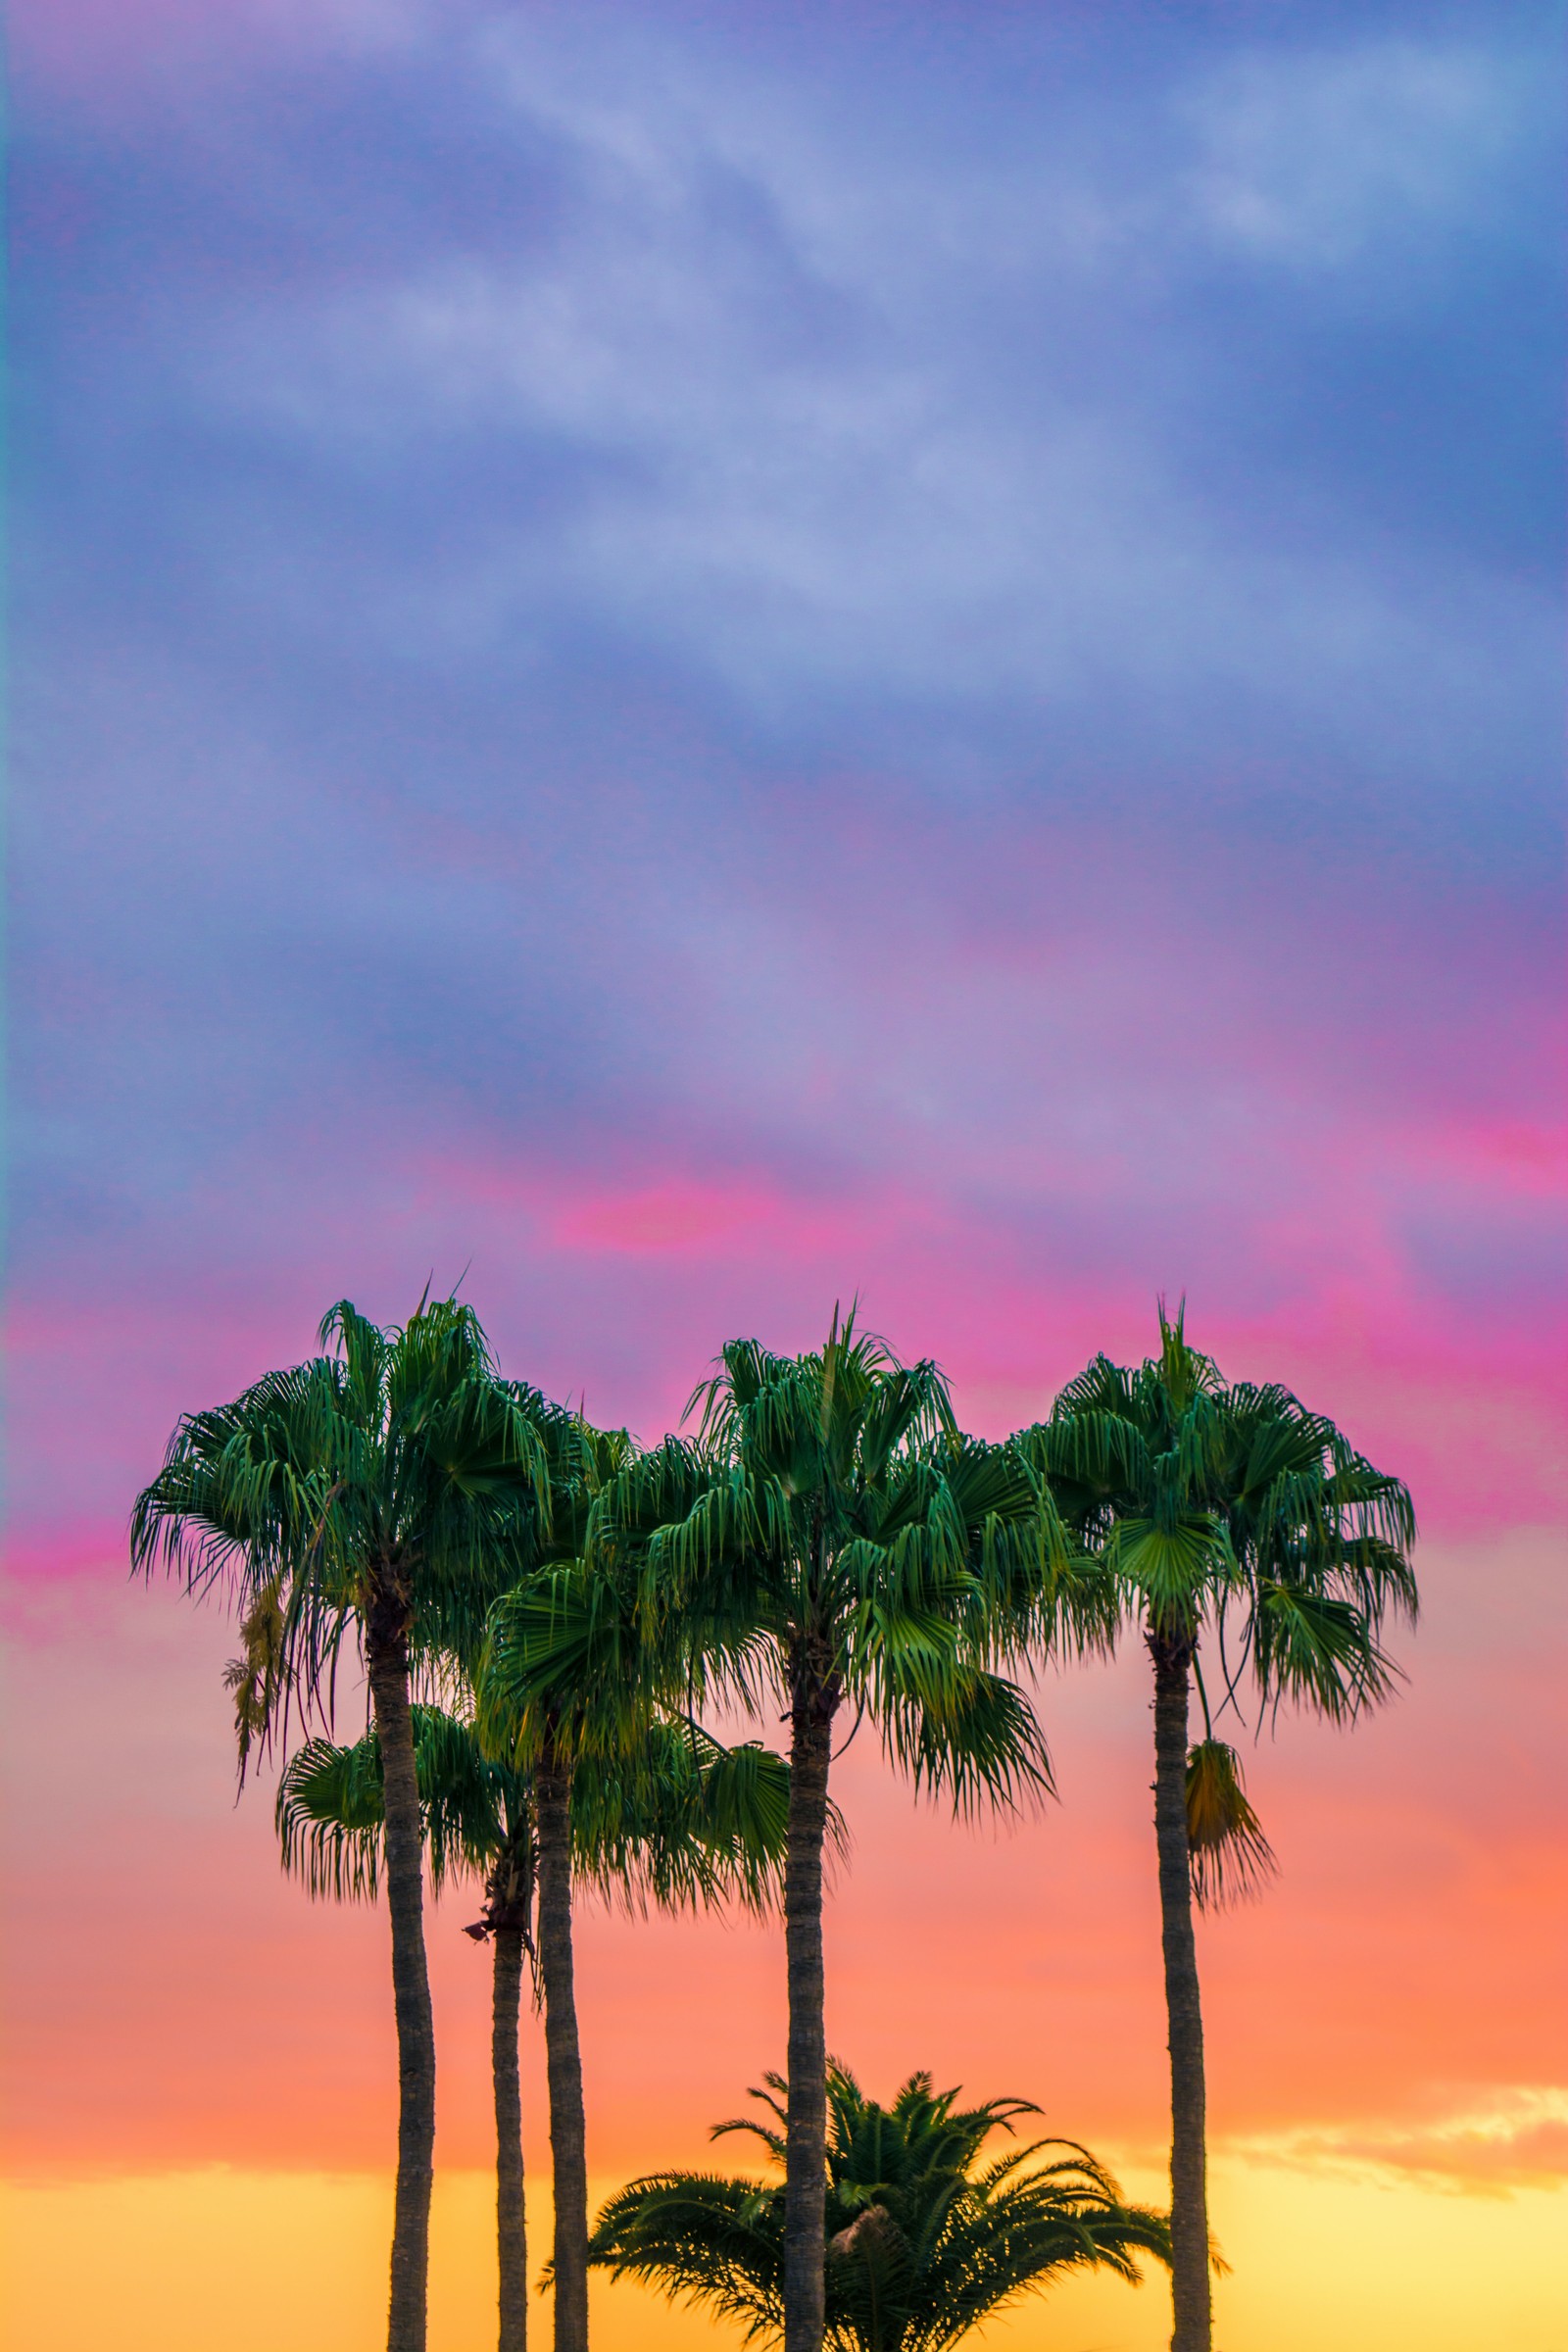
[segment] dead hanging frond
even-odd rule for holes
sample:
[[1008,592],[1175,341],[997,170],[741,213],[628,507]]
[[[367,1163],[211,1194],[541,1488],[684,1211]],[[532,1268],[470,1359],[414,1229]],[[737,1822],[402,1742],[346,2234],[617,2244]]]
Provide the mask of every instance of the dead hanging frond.
[[221,1680],[234,1698],[239,1786],[243,1788],[251,1748],[258,1745],[265,1753],[283,1681],[283,1616],[275,1578],[265,1586],[240,1626],[242,1655],[226,1663]]
[[1200,1910],[1212,1911],[1256,1898],[1278,1872],[1278,1863],[1256,1814],[1246,1796],[1240,1760],[1235,1748],[1209,1738],[1190,1749],[1186,1779],[1186,1804],[1192,1888]]

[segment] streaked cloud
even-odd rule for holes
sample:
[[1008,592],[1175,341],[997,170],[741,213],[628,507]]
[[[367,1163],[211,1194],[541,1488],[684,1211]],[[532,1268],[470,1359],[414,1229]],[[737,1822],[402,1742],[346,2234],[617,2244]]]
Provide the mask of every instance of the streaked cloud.
[[1352,2178],[1411,2178],[1476,2193],[1504,2194],[1515,2188],[1555,2186],[1568,2181],[1568,2089],[1554,2085],[1502,2086],[1489,2100],[1420,2119],[1336,2129],[1320,2127],[1229,2141],[1224,2153],[1233,2160],[1345,2174]]

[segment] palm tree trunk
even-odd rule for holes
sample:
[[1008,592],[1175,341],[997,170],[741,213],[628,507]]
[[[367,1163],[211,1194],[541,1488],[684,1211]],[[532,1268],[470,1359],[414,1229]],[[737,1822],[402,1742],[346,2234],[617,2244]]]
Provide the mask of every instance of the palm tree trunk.
[[554,2194],[554,2352],[588,2352],[587,2261],[588,2232],[584,2105],[573,1977],[569,1774],[548,1749],[535,1775],[538,1879],[537,1938],[543,1982]]
[[1186,1804],[1189,1683],[1193,1644],[1189,1635],[1154,1632],[1148,1637],[1155,1673],[1155,1804],[1172,2110],[1171,2184],[1172,2282],[1174,2317],[1171,2352],[1211,2352],[1210,2266],[1206,2199],[1205,2096],[1201,2013],[1194,1930]]
[[426,2293],[435,2115],[435,2046],[422,1920],[422,1834],[410,1697],[406,1632],[379,1635],[371,1623],[367,1643],[368,1675],[383,1773],[386,1886],[392,1936],[392,1964],[400,2088],[397,2179],[389,2303],[388,2352],[425,2352]]
[[791,1769],[785,1877],[785,1907],[788,2006],[788,2075],[784,2248],[785,2352],[822,2352],[825,2313],[826,2061],[822,1925],[824,1845],[833,1716],[838,1696],[836,1681],[824,1682],[804,1654],[797,1654],[793,1671]]
[[497,2141],[497,2232],[499,2275],[499,2352],[526,2352],[527,2289],[524,2184],[518,2047],[518,2029],[524,1949],[522,1929],[504,1924],[495,1930],[492,2033],[492,2064]]

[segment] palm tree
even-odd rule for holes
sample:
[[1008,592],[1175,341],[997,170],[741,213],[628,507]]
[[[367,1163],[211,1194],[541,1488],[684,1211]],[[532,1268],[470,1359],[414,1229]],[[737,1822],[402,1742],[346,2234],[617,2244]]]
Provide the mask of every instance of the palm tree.
[[[929,2074],[912,2075],[887,2109],[864,2097],[853,2076],[834,2065],[829,2069],[824,2309],[825,2341],[836,2352],[945,2352],[1004,2307],[1081,2269],[1100,2267],[1139,2284],[1138,2251],[1169,2261],[1169,2231],[1162,2215],[1123,2204],[1115,2180],[1077,2143],[1043,2138],[979,2166],[980,2151],[993,2132],[1040,2111],[1024,2100],[997,2099],[963,2111],[956,2090],[935,2094]],[[780,2186],[710,2174],[670,2173],[633,2181],[604,2207],[591,2241],[590,2260],[746,2324],[748,2338],[779,2339],[785,2325],[786,2198]],[[755,2132],[781,2168],[787,2161],[787,2084],[769,2074],[767,2090],[753,2091],[775,2122],[734,2121],[714,2131]]]
[[[608,1900],[677,1909],[734,1894],[760,1904],[782,1852],[788,1771],[782,1759],[753,1745],[727,1750],[699,1730],[655,1721],[633,1761],[591,1757],[574,1773],[570,1824],[574,1876]],[[525,1773],[485,1753],[472,1723],[434,1707],[414,1707],[417,1773],[432,1891],[466,1874],[485,1876],[486,1911],[466,1934],[495,1941],[492,2041],[498,2181],[499,2352],[525,2352],[527,2292],[518,2034],[523,1958],[533,1951],[531,1905],[537,1870],[532,1787]],[[374,1901],[382,1872],[384,1838],[379,1741],[373,1728],[352,1745],[315,1739],[293,1752],[280,1777],[275,1812],[285,1869],[304,1880],[312,1896]]]
[[[1416,1528],[1407,1488],[1371,1466],[1334,1425],[1278,1385],[1225,1384],[1213,1362],[1186,1345],[1183,1312],[1171,1323],[1160,1306],[1160,1353],[1132,1372],[1100,1356],[1058,1396],[1050,1418],[1013,1442],[1051,1488],[1063,1520],[1115,1576],[1125,1617],[1140,1622],[1154,1673],[1155,1814],[1171,2075],[1174,2352],[1208,2352],[1211,2343],[1202,2031],[1192,1902],[1222,1890],[1225,1871],[1266,1870],[1272,1859],[1240,1785],[1234,1751],[1215,1740],[1199,1648],[1211,1638],[1226,1704],[1250,1681],[1264,1718],[1289,1700],[1344,1724],[1390,1695],[1397,1673],[1381,1641],[1390,1616],[1416,1617],[1417,1588],[1407,1556]],[[1189,1749],[1189,1690],[1196,1678],[1208,1738]]]
[[[553,2261],[556,2352],[586,2352],[588,2338],[586,2126],[574,1987],[573,1881],[585,1882],[609,1898],[674,1909],[734,1899],[762,1909],[775,1895],[788,1819],[788,1766],[757,1742],[725,1748],[693,1720],[659,1711],[640,1667],[624,1593],[579,1559],[543,1570],[497,1603],[478,1677],[479,1725],[487,1746],[532,1774],[538,1857],[538,1960],[544,1999],[555,2217]],[[630,1453],[625,1436],[584,1431],[582,1460],[622,1465]]]
[[[619,1756],[635,1745],[649,1710],[630,1707],[631,1691],[592,1641],[576,1642],[570,1664],[542,1694],[519,1670],[519,1644],[513,1634],[538,1598],[538,1581],[531,1590],[508,1596],[476,1666],[481,1736],[489,1748],[528,1773],[533,1790],[537,1868],[538,1963],[544,2002],[554,2211],[554,2352],[588,2352],[586,2127],[575,1991],[572,1927],[572,1774],[581,1752]],[[594,1588],[584,1588],[579,1552],[594,1497],[632,1455],[626,1432],[601,1432],[579,1419],[574,1446],[552,1494],[556,1562],[543,1578],[552,1621],[563,1604],[587,1602],[593,1625]],[[614,1737],[603,1737],[609,1719],[613,1718]]]
[[[485,1912],[466,1934],[493,1940],[492,2075],[497,2139],[498,2352],[526,2352],[527,2279],[518,2033],[524,1956],[530,1951],[534,1850],[530,1788],[524,1776],[484,1754],[469,1723],[439,1708],[416,1705],[412,1710],[425,1850],[433,1893],[461,1875],[484,1878]],[[384,1866],[384,1793],[379,1739],[373,1728],[352,1745],[316,1738],[293,1752],[280,1777],[275,1809],[284,1869],[304,1879],[310,1894],[340,1900],[374,1900]]]
[[423,2352],[434,2127],[435,2051],[422,1924],[421,1823],[411,1701],[411,1667],[467,1642],[491,1600],[538,1556],[538,1537],[550,1503],[544,1436],[561,1417],[534,1390],[500,1381],[478,1321],[466,1306],[424,1298],[404,1328],[379,1329],[343,1300],[322,1321],[319,1345],[334,1351],[266,1377],[229,1404],[184,1417],[173,1434],[162,1472],[138,1496],[131,1519],[132,1565],[146,1573],[161,1556],[194,1593],[224,1587],[238,1602],[261,1680],[239,1695],[263,1736],[279,1708],[286,1741],[290,1700],[328,1712],[338,1657],[351,1634],[363,1650],[384,1771],[385,1857],[400,2075],[398,2164],[387,2352]]
[[589,1529],[589,1554],[608,1576],[638,1575],[637,1620],[645,1661],[677,1658],[695,1692],[710,1690],[758,1709],[782,1701],[790,1721],[791,1779],[785,1899],[789,2023],[784,2279],[786,2352],[821,2352],[824,2323],[824,2177],[828,2100],[822,1936],[823,1859],[835,1721],[846,1704],[877,1724],[887,1752],[922,1785],[950,1789],[957,1806],[1015,1802],[1050,1788],[1044,1741],[1022,1692],[994,1670],[1030,1629],[1048,1636],[1061,1620],[1092,1634],[1093,1589],[1076,1581],[1042,1483],[1015,1452],[962,1436],[935,1364],[900,1365],[880,1342],[856,1334],[854,1313],[817,1353],[776,1357],[750,1341],[730,1345],[687,1410],[702,1408],[697,1444],[670,1439],[606,1483]]

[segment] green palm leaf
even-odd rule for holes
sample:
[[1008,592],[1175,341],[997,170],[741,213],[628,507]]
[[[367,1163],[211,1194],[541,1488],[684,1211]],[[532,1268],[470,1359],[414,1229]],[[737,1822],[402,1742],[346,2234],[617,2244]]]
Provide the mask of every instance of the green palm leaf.
[[[1037,2111],[1011,2098],[963,2110],[955,2091],[936,2093],[928,2075],[911,2076],[888,2108],[865,2098],[852,2076],[836,2066],[829,2073],[824,2272],[826,2342],[838,2352],[946,2352],[1004,2308],[1082,2268],[1104,2268],[1136,2284],[1140,2253],[1168,2261],[1168,2231],[1160,2215],[1123,2203],[1112,2177],[1076,2143],[1039,2139],[983,2165],[980,2154],[993,2133]],[[602,2209],[591,2241],[591,2260],[619,2277],[634,2277],[740,2325],[748,2340],[776,2340],[784,2330],[784,2186],[709,2173],[665,2173],[631,2183]],[[767,2120],[736,2119],[715,2132],[754,2133],[778,2169],[784,2165],[787,2086],[771,2075],[757,2097]]]
[[[1122,1624],[1139,1623],[1154,1665],[1155,1812],[1172,2083],[1173,2342],[1206,2352],[1210,2337],[1200,2005],[1192,1912],[1257,1889],[1274,1869],[1274,1856],[1243,1787],[1236,1752],[1214,1737],[1201,1658],[1210,1642],[1217,1653],[1221,1714],[1249,1681],[1262,1716],[1292,1702],[1345,1723],[1392,1693],[1397,1671],[1381,1639],[1391,1618],[1415,1618],[1418,1592],[1407,1555],[1416,1528],[1409,1494],[1400,1482],[1374,1469],[1326,1416],[1310,1411],[1282,1384],[1225,1383],[1212,1359],[1188,1346],[1182,1309],[1172,1321],[1160,1305],[1158,1353],[1132,1370],[1099,1356],[1058,1395],[1049,1420],[1015,1436],[1013,1448],[1053,1494],[1069,1544],[1097,1560],[1104,1583],[1074,1577],[1080,1623],[1106,1647]],[[1189,1747],[1188,1707],[1195,1680],[1208,1737]]]

